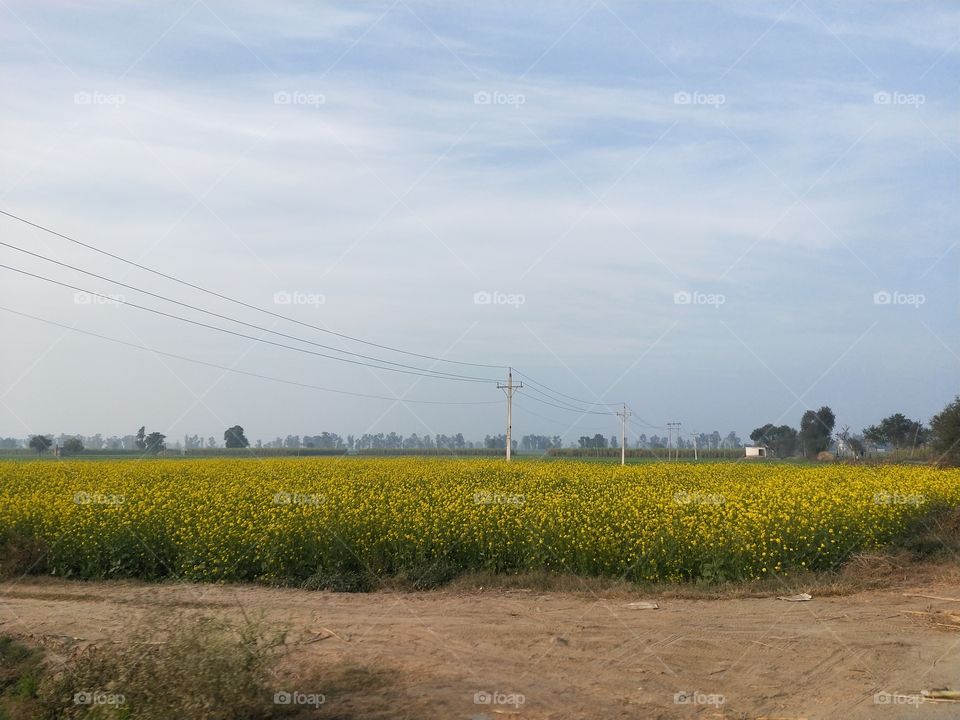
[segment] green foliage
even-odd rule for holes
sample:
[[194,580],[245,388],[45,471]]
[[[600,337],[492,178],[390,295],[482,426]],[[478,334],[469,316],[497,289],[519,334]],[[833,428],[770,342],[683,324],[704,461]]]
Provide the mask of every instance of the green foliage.
[[244,430],[241,426],[237,425],[225,430],[224,435],[225,447],[232,449],[249,447],[250,444],[244,433]]
[[826,405],[816,411],[810,410],[806,411],[802,417],[798,438],[805,456],[809,458],[813,458],[830,447],[833,429],[835,424],[835,416],[832,410]]
[[955,465],[960,465],[960,395],[937,415],[931,419],[930,426],[932,437],[932,443],[934,450],[942,464]]
[[74,454],[79,453],[84,451],[84,446],[82,440],[76,436],[65,440],[61,450],[67,453]]
[[52,446],[52,439],[50,436],[38,435],[34,435],[29,438],[29,447],[37,451],[38,454],[46,451]]
[[911,420],[901,413],[896,413],[884,419],[878,425],[874,425],[864,429],[863,434],[866,440],[878,445],[891,446],[897,449],[923,444],[929,439],[929,432],[920,421]]
[[754,430],[750,435],[751,441],[767,446],[775,457],[782,458],[792,457],[796,451],[798,443],[798,434],[796,430],[787,425],[775,426],[769,423]]

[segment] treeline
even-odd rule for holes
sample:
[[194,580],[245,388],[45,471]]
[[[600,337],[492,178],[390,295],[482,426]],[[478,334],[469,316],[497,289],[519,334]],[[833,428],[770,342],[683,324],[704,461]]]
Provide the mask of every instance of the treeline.
[[[716,448],[712,449],[676,448],[671,449],[665,446],[650,448],[628,448],[623,452],[627,458],[690,459],[737,459],[743,457],[743,448]],[[617,448],[557,448],[548,450],[547,455],[553,457],[586,457],[621,458],[621,450]]]

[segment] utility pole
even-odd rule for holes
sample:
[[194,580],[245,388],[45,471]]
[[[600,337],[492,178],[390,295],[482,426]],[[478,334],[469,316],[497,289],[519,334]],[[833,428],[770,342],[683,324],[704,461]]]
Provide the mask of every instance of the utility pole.
[[[678,422],[667,422],[668,432],[668,459],[672,459],[672,443],[673,429],[676,428],[677,432],[678,442],[680,435],[679,429],[682,423]],[[679,452],[676,457],[679,458]]]
[[505,391],[507,402],[507,418],[506,441],[506,461],[511,462],[512,442],[512,405],[513,391],[523,387],[522,382],[514,384],[512,378],[512,367],[508,367],[508,379],[506,384],[498,382],[497,387]]
[[621,465],[625,465],[626,433],[626,422],[630,414],[624,402],[622,411],[618,411],[617,414],[621,421]]

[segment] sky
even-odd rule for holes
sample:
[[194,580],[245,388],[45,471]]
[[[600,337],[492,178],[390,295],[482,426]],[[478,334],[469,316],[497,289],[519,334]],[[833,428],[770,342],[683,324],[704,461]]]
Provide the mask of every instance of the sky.
[[[666,422],[683,422],[683,432],[748,432],[766,423],[797,425],[804,410],[827,404],[854,433],[896,411],[926,421],[957,394],[960,375],[958,64],[960,6],[946,2],[426,2],[44,2],[4,0],[0,3],[0,209],[125,259],[274,314],[259,312],[151,273],[2,215],[0,241],[43,257],[0,246],[0,264],[55,280],[70,288],[0,267],[0,437],[39,433],[132,434],[142,424],[173,439],[243,425],[249,438],[340,432],[457,433],[474,439],[504,431],[506,365],[524,374],[514,402],[514,434],[617,434],[613,403],[631,407],[630,436],[660,434]],[[302,350],[359,360],[309,343],[481,381],[412,375],[338,361]],[[498,367],[456,365],[353,342],[323,329],[429,357]],[[243,338],[126,305],[137,304],[245,334]],[[141,293],[141,289],[227,317],[221,319]],[[96,279],[42,257],[102,275]]]

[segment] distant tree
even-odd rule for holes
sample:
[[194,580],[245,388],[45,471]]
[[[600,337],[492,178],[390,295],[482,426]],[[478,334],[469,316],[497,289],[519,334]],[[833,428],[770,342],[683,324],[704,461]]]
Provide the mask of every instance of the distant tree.
[[244,448],[249,447],[250,444],[244,433],[244,430],[241,426],[237,425],[227,429],[224,433],[225,448]]
[[152,454],[156,454],[166,449],[165,441],[166,437],[165,435],[158,432],[153,432],[145,436],[144,443],[144,450]]
[[215,448],[217,447],[217,443],[215,437],[211,436],[207,439],[207,447],[210,448]]
[[63,451],[72,454],[83,453],[84,447],[82,440],[78,437],[72,437],[65,440],[62,446]]
[[31,449],[35,449],[37,451],[38,455],[48,450],[52,444],[52,436],[34,435],[30,437],[28,445]]
[[920,421],[911,420],[901,413],[896,413],[884,419],[877,425],[873,425],[864,429],[863,434],[865,439],[877,445],[892,446],[898,450],[903,447],[911,447],[917,444],[923,444],[928,440],[929,432]]
[[798,442],[798,434],[796,430],[786,425],[776,426],[769,423],[754,430],[750,435],[751,441],[768,447],[775,456],[781,458],[791,457],[795,454]]
[[732,448],[739,448],[743,445],[741,440],[735,431],[730,431],[723,441],[722,444],[723,447]]
[[136,448],[142,451],[146,449],[146,439],[145,426],[141,426],[136,434]]
[[931,419],[930,426],[932,437],[932,446],[938,456],[937,461],[942,464],[960,465],[960,395],[938,414]]
[[818,411],[808,410],[803,414],[800,425],[799,438],[803,452],[808,457],[815,457],[830,447],[835,421],[835,416],[832,410],[827,406],[823,406]]

